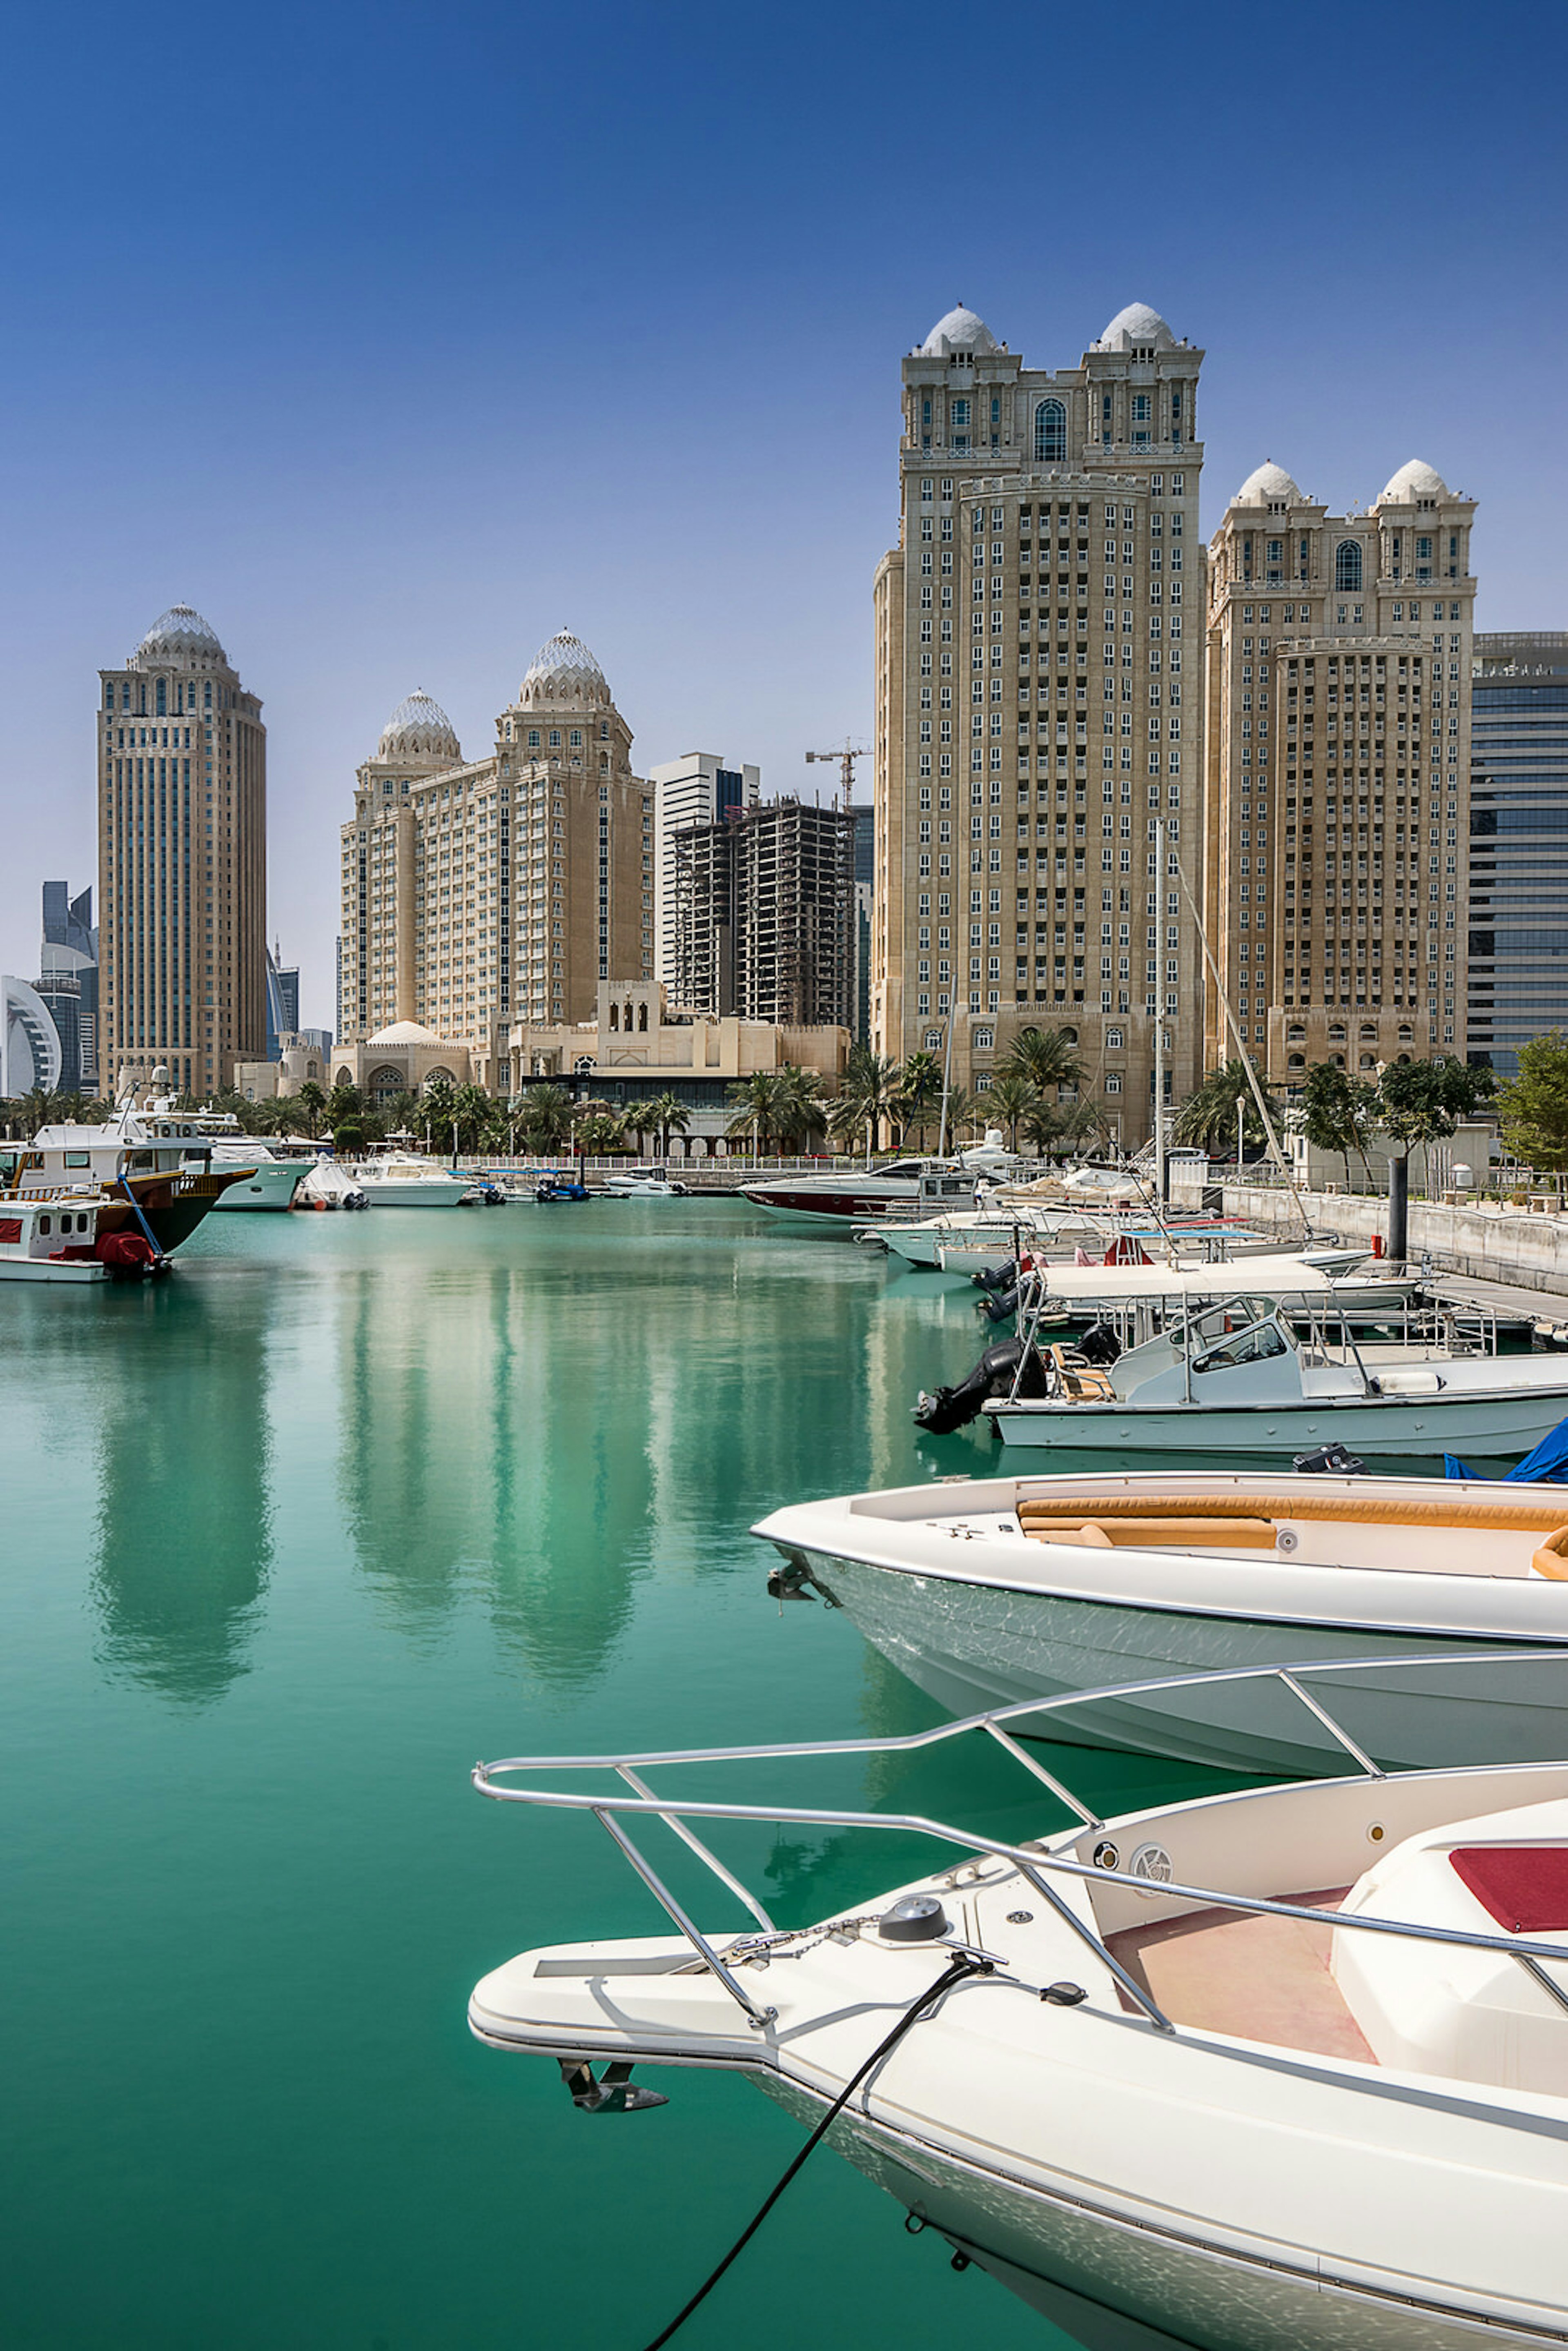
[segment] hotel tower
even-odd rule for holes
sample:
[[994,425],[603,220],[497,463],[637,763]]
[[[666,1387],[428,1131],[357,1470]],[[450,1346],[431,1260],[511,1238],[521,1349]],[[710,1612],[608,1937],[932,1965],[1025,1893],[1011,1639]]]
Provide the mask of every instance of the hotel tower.
[[448,716],[428,695],[413,693],[392,713],[374,756],[358,768],[353,818],[341,828],[339,1042],[367,1043],[397,1029],[464,1046],[481,1082],[504,1083],[512,1022],[571,1024],[594,1018],[601,980],[653,980],[654,962],[653,788],[631,772],[631,732],[591,651],[565,632],[540,648],[512,704],[497,717],[495,747],[484,758],[465,760]]
[[1197,890],[1203,731],[1203,553],[1197,515],[1201,458],[1196,407],[1202,357],[1145,304],[1120,311],[1073,367],[1028,370],[971,310],[953,309],[902,364],[901,538],[876,571],[875,873],[871,1022],[878,1050],[895,1058],[942,1049],[953,1011],[955,1077],[981,1091],[1018,1030],[1031,1023],[1069,1032],[1123,1144],[1134,1145],[1150,1131],[1155,1015],[1166,1021],[1167,1094],[1177,1100],[1197,1079],[1202,1045],[1197,946],[1184,883]]
[[[1205,886],[1207,928],[1239,1029],[1273,1085],[1300,1086],[1309,1064],[1324,1060],[1369,1079],[1380,1061],[1465,1053],[1473,603],[1470,538],[1475,503],[1452,492],[1430,465],[1414,459],[1399,469],[1367,510],[1331,516],[1272,461],[1259,467],[1234,496],[1208,549],[1209,725]],[[1235,1052],[1212,981],[1206,987],[1207,1061],[1212,1067]]]
[[245,688],[211,627],[190,606],[175,605],[160,618],[121,669],[101,671],[99,724],[99,1083],[112,1096],[124,1077],[166,1066],[175,1091],[204,1096],[230,1083],[235,1061],[261,1058],[266,1042],[266,737],[259,699]]

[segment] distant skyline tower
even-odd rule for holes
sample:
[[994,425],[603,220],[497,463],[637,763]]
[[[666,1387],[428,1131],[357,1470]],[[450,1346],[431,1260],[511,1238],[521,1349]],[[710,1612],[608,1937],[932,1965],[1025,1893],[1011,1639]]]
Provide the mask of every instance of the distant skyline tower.
[[712,752],[694,751],[650,768],[649,778],[655,793],[655,858],[657,905],[654,976],[674,990],[676,966],[676,928],[674,835],[695,825],[711,824],[758,804],[760,794],[760,767],[727,762]]
[[674,996],[679,1008],[792,1027],[833,1024],[854,1031],[855,822],[852,813],[786,796],[732,812],[716,823],[684,828],[674,836],[677,922]]
[[1477,632],[1472,641],[1472,714],[1469,876],[1468,1058],[1506,1079],[1516,1075],[1520,1047],[1550,1028],[1568,1029],[1568,869],[1561,852],[1568,823],[1568,632]]
[[176,605],[161,616],[122,668],[101,670],[98,742],[100,985],[99,1085],[113,1096],[126,1075],[166,1065],[176,1092],[201,1094],[229,1085],[236,1060],[262,1058],[266,1037],[266,735],[259,699],[245,688],[212,628],[190,606]]
[[66,881],[45,881],[42,890],[42,929],[37,990],[55,1023],[61,1048],[60,1090],[95,1092],[98,1087],[98,935],[92,920],[92,891],[89,887],[72,898]]

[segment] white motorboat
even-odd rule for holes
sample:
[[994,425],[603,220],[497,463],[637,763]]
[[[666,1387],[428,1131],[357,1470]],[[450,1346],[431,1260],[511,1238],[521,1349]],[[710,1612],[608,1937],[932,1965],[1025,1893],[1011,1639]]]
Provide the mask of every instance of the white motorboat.
[[1568,1413],[1568,1367],[1548,1355],[1456,1354],[1438,1346],[1334,1344],[1322,1336],[1300,1336],[1279,1303],[1237,1297],[1187,1316],[1102,1369],[1078,1372],[1058,1349],[1046,1350],[1045,1394],[989,1398],[982,1407],[1006,1443],[1035,1447],[1202,1452],[1219,1456],[1291,1457],[1333,1442],[1354,1452],[1407,1457],[1452,1450],[1494,1455],[1529,1450]]
[[237,1179],[225,1189],[214,1205],[218,1211],[286,1211],[291,1207],[306,1170],[305,1163],[274,1150],[260,1137],[245,1136],[234,1141],[214,1137],[210,1152],[213,1169],[235,1172]]
[[356,1172],[326,1154],[318,1155],[304,1174],[296,1195],[296,1205],[305,1210],[359,1210],[370,1204]]
[[[1568,1771],[1563,1762],[1381,1776],[1370,1770],[1100,1817],[992,1719],[904,1739],[664,1756],[513,1759],[474,1772],[488,1797],[594,1812],[672,1921],[666,1933],[530,1949],[480,1980],[469,2001],[469,2029],[488,2047],[554,2059],[579,2110],[622,2114],[665,2101],[630,2075],[636,2064],[742,2071],[905,2207],[912,2235],[930,2230],[1085,2346],[1197,2346],[1197,2351],[1467,2351],[1480,2341],[1518,2350],[1568,2344]],[[1036,1824],[1016,1843],[913,1813],[692,1796],[694,1766],[745,1761],[750,1795],[759,1761],[840,1752],[887,1772],[888,1751],[990,1733],[1030,1775]],[[907,1834],[948,1848],[930,1873],[808,1923],[783,1923],[698,1837],[720,1821],[781,1825],[792,1842]],[[708,1917],[750,1913],[745,1932],[699,1924],[666,1888],[645,1847],[662,1818],[714,1873]],[[1329,1711],[1310,1666],[1292,1676],[1293,1695]],[[538,1782],[572,1769],[593,1771],[591,1787]]]
[[[1384,1758],[1412,1765],[1568,1750],[1568,1489],[1494,1482],[1214,1470],[957,1481],[785,1506],[753,1529],[783,1554],[768,1587],[778,1596],[821,1590],[903,1672],[955,1714],[1096,1687],[1310,1656],[1375,1660],[1425,1650],[1441,1658],[1539,1648],[1540,1671],[1512,1667],[1496,1686],[1473,1664],[1451,1679],[1357,1677],[1358,1702],[1377,1709],[1364,1729]],[[1255,1714],[1212,1716],[1203,1680],[1145,1702],[1134,1693],[1074,1714],[1074,1737],[1232,1768],[1320,1769],[1325,1743],[1303,1716],[1290,1750],[1267,1744],[1269,1724]]]
[[1148,1305],[1172,1314],[1231,1297],[1242,1283],[1249,1298],[1298,1301],[1361,1316],[1378,1310],[1397,1313],[1412,1301],[1419,1283],[1416,1270],[1395,1268],[1357,1249],[1259,1252],[1235,1263],[1228,1258],[1210,1259],[1178,1251],[1175,1262],[1075,1264],[1037,1261],[1028,1282],[1044,1304],[1090,1313]]
[[988,1130],[984,1143],[950,1158],[899,1160],[862,1170],[844,1168],[821,1174],[783,1176],[742,1186],[742,1196],[771,1215],[793,1222],[845,1231],[902,1211],[928,1215],[961,1204],[972,1209],[979,1179],[1015,1169],[1020,1163],[1004,1148],[1000,1130]]
[[603,1188],[608,1195],[620,1197],[648,1198],[686,1196],[686,1187],[656,1168],[633,1168],[606,1177]]
[[166,1258],[135,1227],[127,1225],[125,1200],[91,1190],[60,1190],[0,1198],[0,1281],[44,1282],[76,1287],[99,1284],[112,1278],[138,1278],[166,1270]]
[[443,1207],[466,1204],[475,1195],[472,1181],[465,1176],[449,1171],[434,1162],[405,1152],[391,1151],[357,1162],[352,1170],[353,1180],[371,1206]]

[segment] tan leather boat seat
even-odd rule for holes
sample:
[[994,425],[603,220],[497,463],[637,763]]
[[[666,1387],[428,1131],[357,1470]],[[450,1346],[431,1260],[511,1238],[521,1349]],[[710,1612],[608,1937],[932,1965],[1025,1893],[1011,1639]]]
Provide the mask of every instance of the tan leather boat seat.
[[[1024,1531],[1030,1539],[1103,1548],[1127,1547],[1247,1548],[1273,1551],[1276,1539],[1276,1526],[1268,1520],[1186,1516],[1165,1518],[1047,1521],[1032,1518],[1024,1522]],[[1568,1563],[1560,1571],[1568,1575]]]

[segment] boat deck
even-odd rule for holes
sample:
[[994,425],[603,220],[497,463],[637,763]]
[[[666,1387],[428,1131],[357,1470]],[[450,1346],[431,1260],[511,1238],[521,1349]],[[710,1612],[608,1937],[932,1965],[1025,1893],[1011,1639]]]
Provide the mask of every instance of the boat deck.
[[[1179,2027],[1217,2032],[1320,2055],[1375,2064],[1376,2059],[1347,2007],[1329,1968],[1331,1928],[1326,1925],[1272,1916],[1244,1916],[1212,1907],[1110,1936],[1106,1948]],[[1280,1896],[1300,1907],[1337,1909],[1350,1889],[1342,1887]],[[1121,2003],[1133,2013],[1136,2006],[1124,1991]]]

